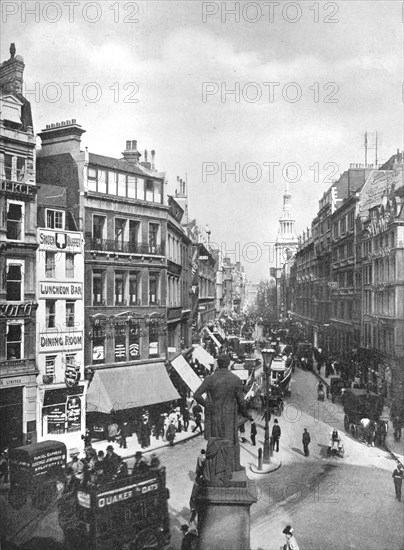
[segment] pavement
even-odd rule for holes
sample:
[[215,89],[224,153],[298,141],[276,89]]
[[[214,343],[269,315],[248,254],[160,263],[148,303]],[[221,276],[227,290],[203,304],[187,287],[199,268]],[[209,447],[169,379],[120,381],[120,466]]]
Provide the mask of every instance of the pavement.
[[[385,447],[388,452],[394,457],[396,461],[400,461],[404,465],[404,441],[402,440],[398,442],[394,440],[394,431],[392,422],[390,418],[390,411],[389,407],[385,404],[381,418],[388,422],[388,430],[385,442]],[[330,380],[333,375],[326,377],[324,372],[325,368],[323,367],[319,374],[317,364],[314,360],[313,373],[315,376],[329,387],[330,387]]]
[[[127,448],[120,447],[118,443],[111,443],[106,440],[92,440],[92,446],[97,452],[101,450],[105,452],[108,445],[112,445],[116,453],[126,459],[134,457],[135,453],[139,451],[146,455],[162,448],[170,446],[168,441],[164,438],[157,439],[153,436],[150,437],[150,446],[146,448],[142,448],[138,441],[135,433],[131,437],[127,437]],[[177,432],[174,442],[174,447],[200,435],[199,429],[192,433],[195,423],[191,420],[187,431]]]

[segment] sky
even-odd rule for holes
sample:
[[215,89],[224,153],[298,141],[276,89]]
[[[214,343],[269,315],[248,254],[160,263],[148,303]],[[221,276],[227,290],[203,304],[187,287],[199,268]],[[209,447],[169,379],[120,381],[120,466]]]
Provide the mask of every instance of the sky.
[[174,194],[177,176],[188,180],[189,216],[211,230],[211,240],[233,259],[241,261],[251,282],[267,278],[273,259],[272,244],[276,239],[282,207],[282,194],[289,179],[297,234],[309,226],[318,209],[318,201],[329,186],[352,163],[364,163],[364,132],[369,131],[368,162],[375,162],[374,135],[379,132],[378,163],[383,162],[403,146],[403,9],[400,1],[278,2],[251,2],[149,1],[70,1],[18,2],[2,1],[1,60],[8,59],[11,41],[25,61],[25,96],[31,101],[36,133],[48,124],[75,118],[86,131],[81,144],[92,152],[119,158],[127,140],[137,139],[139,151],[156,149],[156,167],[167,174],[166,194]]

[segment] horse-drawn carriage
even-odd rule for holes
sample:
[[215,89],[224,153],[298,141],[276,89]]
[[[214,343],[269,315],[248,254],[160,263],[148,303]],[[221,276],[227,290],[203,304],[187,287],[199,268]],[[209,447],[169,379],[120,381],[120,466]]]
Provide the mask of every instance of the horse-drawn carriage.
[[[384,401],[382,397],[365,389],[347,388],[342,392],[342,402],[344,409],[344,424],[345,430],[355,437],[367,439],[370,431],[374,429],[376,432],[376,426],[379,422],[383,409]],[[361,422],[368,419],[368,422]]]

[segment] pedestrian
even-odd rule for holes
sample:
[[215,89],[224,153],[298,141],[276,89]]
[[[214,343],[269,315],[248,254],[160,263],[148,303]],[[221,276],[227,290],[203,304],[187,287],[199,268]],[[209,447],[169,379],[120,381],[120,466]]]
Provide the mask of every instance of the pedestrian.
[[8,450],[6,449],[1,453],[0,458],[0,481],[2,478],[4,483],[8,483],[9,479],[9,467],[8,454]]
[[283,531],[286,537],[286,543],[283,548],[285,549],[283,550],[299,550],[299,547],[295,538],[293,528],[289,525],[287,525]]
[[198,537],[194,529],[190,529],[187,524],[183,524],[181,527],[181,531],[183,535],[183,539],[181,545],[181,550],[196,550],[197,548],[197,541]]
[[274,425],[272,431],[272,445],[273,449],[277,452],[279,452],[279,441],[281,434],[281,429],[278,423],[277,419],[274,420]]
[[122,448],[126,449],[127,447],[127,437],[128,437],[130,433],[129,426],[127,420],[120,425],[118,434],[120,435],[119,444],[120,448]]
[[195,424],[194,428],[192,430],[193,434],[199,427],[200,433],[203,433],[203,429],[201,424],[202,418],[201,411],[202,413],[202,408],[200,405],[196,405],[193,409],[194,420]]
[[399,442],[401,439],[401,420],[399,416],[397,415],[396,415],[393,420],[394,438],[395,442]]
[[188,431],[190,416],[190,414],[188,409],[185,405],[182,410],[182,414],[184,429],[185,433],[186,432]]
[[169,425],[168,426],[166,436],[167,441],[169,441],[169,445],[172,446],[174,446],[174,441],[176,434],[176,428],[174,420],[171,420]]
[[311,440],[310,435],[307,428],[304,428],[304,433],[303,431],[302,439],[304,454],[306,457],[309,456],[309,445]]
[[150,456],[150,468],[158,469],[160,466],[160,461],[156,454],[154,453],[153,452]]
[[400,503],[401,501],[401,494],[403,479],[404,474],[403,471],[403,467],[401,463],[398,463],[396,469],[394,470],[392,475],[394,483],[395,489],[396,498]]
[[193,484],[192,490],[189,503],[191,514],[189,524],[190,525],[194,522],[197,516],[197,509],[196,500],[201,488],[202,479],[200,478],[196,478]]
[[151,431],[149,423],[147,416],[144,416],[143,419],[140,430],[140,444],[143,449],[149,447],[151,443],[150,439],[151,435]]
[[200,453],[197,459],[196,470],[195,468],[196,477],[201,477],[203,474],[203,467],[206,460],[206,453],[205,449],[201,449]]
[[117,426],[116,422],[112,421],[108,426],[108,442],[115,442],[118,432],[118,424]]
[[84,444],[84,449],[91,447],[91,436],[89,428],[86,428],[85,435],[82,435],[81,438],[83,440]]
[[256,442],[257,428],[255,422],[253,422],[251,423],[250,436],[251,442],[253,446],[256,446]]

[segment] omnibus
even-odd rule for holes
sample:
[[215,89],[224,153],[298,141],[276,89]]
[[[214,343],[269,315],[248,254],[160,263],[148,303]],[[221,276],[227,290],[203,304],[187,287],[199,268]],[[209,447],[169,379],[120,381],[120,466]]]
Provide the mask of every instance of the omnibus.
[[59,502],[59,523],[65,533],[65,543],[70,548],[85,548],[91,550],[170,550],[170,532],[168,507],[169,491],[166,487],[166,471],[164,467],[159,468],[150,468],[146,471],[98,485],[89,485],[85,488],[79,487],[73,494],[69,493],[63,495]]

